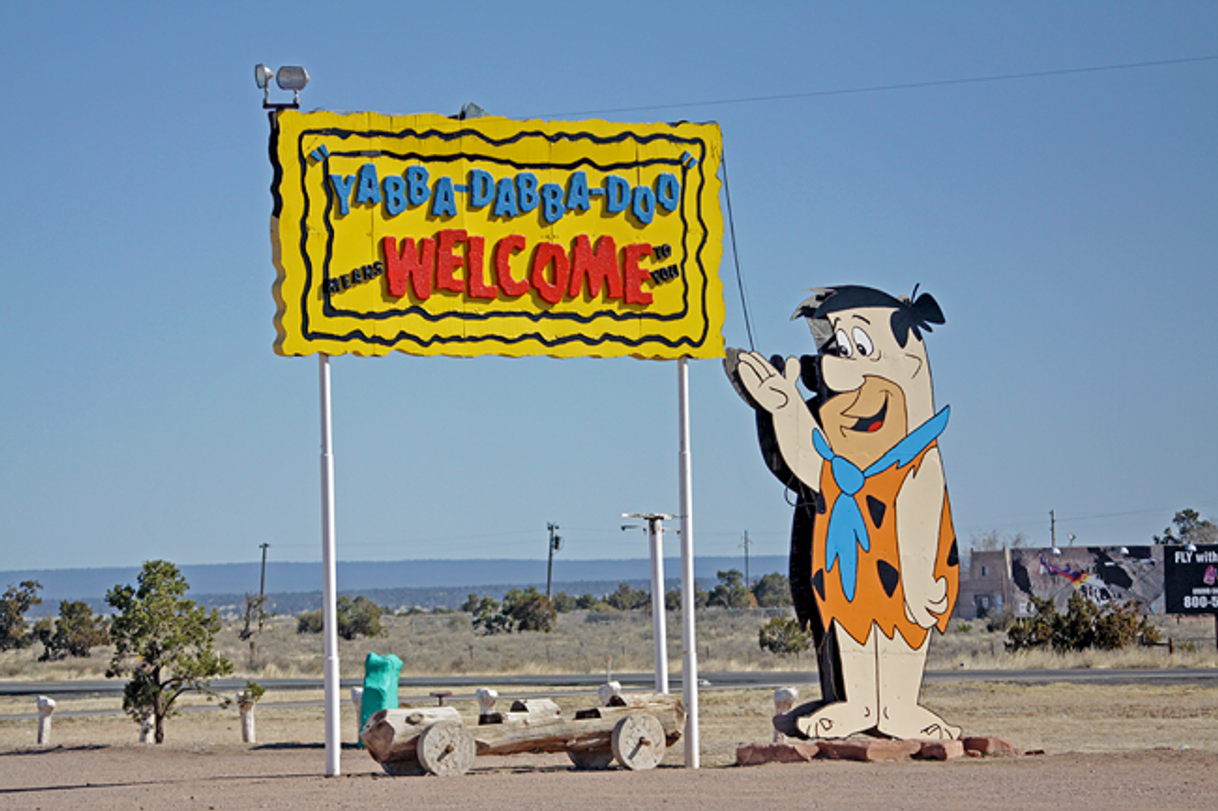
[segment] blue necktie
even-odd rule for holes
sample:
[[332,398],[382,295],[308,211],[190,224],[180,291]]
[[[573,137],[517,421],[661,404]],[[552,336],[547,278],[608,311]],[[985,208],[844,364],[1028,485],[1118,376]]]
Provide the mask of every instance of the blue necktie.
[[843,592],[848,602],[852,602],[856,590],[859,547],[866,553],[870,548],[869,534],[857,496],[867,479],[895,465],[904,466],[916,459],[945,429],[951,407],[946,407],[905,437],[865,470],[860,470],[855,464],[833,452],[819,430],[813,430],[813,444],[819,455],[828,462],[834,480],[841,492],[829,508],[829,522],[826,534],[826,570],[831,571],[836,563],[840,562],[839,575]]

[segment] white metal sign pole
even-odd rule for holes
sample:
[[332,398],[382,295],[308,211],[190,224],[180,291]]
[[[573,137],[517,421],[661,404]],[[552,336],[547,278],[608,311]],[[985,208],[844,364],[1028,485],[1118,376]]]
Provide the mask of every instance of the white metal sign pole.
[[339,723],[340,719],[339,666],[337,639],[334,489],[334,472],[332,438],[330,368],[328,355],[321,353],[319,357],[319,370],[321,413],[321,465],[323,544],[323,598],[325,737],[326,776],[339,776],[341,745]]
[[685,768],[698,769],[700,764],[700,746],[698,700],[698,678],[695,621],[695,586],[693,556],[692,485],[688,391],[688,375],[687,358],[683,357],[678,360],[679,420],[680,446],[679,457],[682,584],[683,701],[686,709],[685,748]]
[[652,516],[648,518],[652,576],[652,604],[655,668],[655,686],[657,691],[664,694],[669,694],[666,629],[666,603],[663,552],[663,519],[657,516]]

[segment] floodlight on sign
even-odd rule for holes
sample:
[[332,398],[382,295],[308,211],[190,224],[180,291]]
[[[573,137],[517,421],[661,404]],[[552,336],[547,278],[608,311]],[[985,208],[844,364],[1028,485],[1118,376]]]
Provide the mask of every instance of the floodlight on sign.
[[[257,86],[264,91],[263,108],[268,109],[280,110],[285,109],[295,109],[299,107],[299,93],[308,83],[310,78],[306,70],[301,66],[282,66],[276,71],[272,71],[266,64],[259,63],[254,67],[255,81]],[[293,100],[289,103],[273,103],[269,101],[270,84],[272,77],[280,89],[293,91]]]
[[302,66],[281,66],[275,75],[276,82],[280,89],[287,90],[291,90],[297,92],[305,87],[309,81],[309,77],[307,72]]

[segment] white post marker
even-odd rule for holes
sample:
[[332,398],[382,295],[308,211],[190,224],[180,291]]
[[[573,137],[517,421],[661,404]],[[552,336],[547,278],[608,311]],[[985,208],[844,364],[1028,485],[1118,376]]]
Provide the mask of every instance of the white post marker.
[[698,698],[698,678],[695,621],[695,585],[693,559],[692,480],[688,392],[688,375],[687,358],[683,357],[678,360],[680,516],[681,522],[683,686],[683,700],[686,711],[685,740],[685,767],[698,770],[700,764],[700,748]]
[[38,745],[49,745],[51,738],[51,718],[56,706],[56,702],[52,699],[46,696],[39,695],[36,700],[37,707],[39,714],[37,738]]
[[[793,687],[784,687],[776,689],[773,695],[775,707],[775,716],[790,713],[798,699],[798,689]],[[787,736],[775,727],[773,734],[773,743],[783,743],[787,742]]]
[[356,723],[356,740],[360,742],[359,734],[362,730],[362,726],[360,721],[362,713],[362,699],[364,691],[362,687],[351,687],[350,694],[351,701],[354,707]]
[[319,372],[321,416],[321,458],[323,546],[323,600],[325,743],[326,776],[338,776],[340,772],[341,743],[339,725],[340,717],[339,694],[340,690],[336,616],[336,572],[335,551],[334,476],[332,436],[330,367],[328,355],[319,353]]
[[242,743],[256,743],[256,734],[254,710],[255,704],[250,693],[243,691],[237,695],[237,701],[240,713],[242,738]]

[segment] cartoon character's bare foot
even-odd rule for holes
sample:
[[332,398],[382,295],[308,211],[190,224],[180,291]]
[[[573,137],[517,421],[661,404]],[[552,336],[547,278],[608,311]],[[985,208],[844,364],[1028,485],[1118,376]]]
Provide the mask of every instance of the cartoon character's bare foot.
[[911,708],[895,711],[888,709],[884,714],[890,717],[882,717],[877,727],[879,732],[898,739],[919,739],[950,740],[959,739],[961,732],[961,728],[953,726],[934,713],[921,706],[916,706]]
[[871,707],[860,702],[854,703],[846,701],[829,705],[811,715],[798,718],[796,723],[801,732],[809,738],[834,739],[845,738],[853,734],[876,727],[875,713]]

